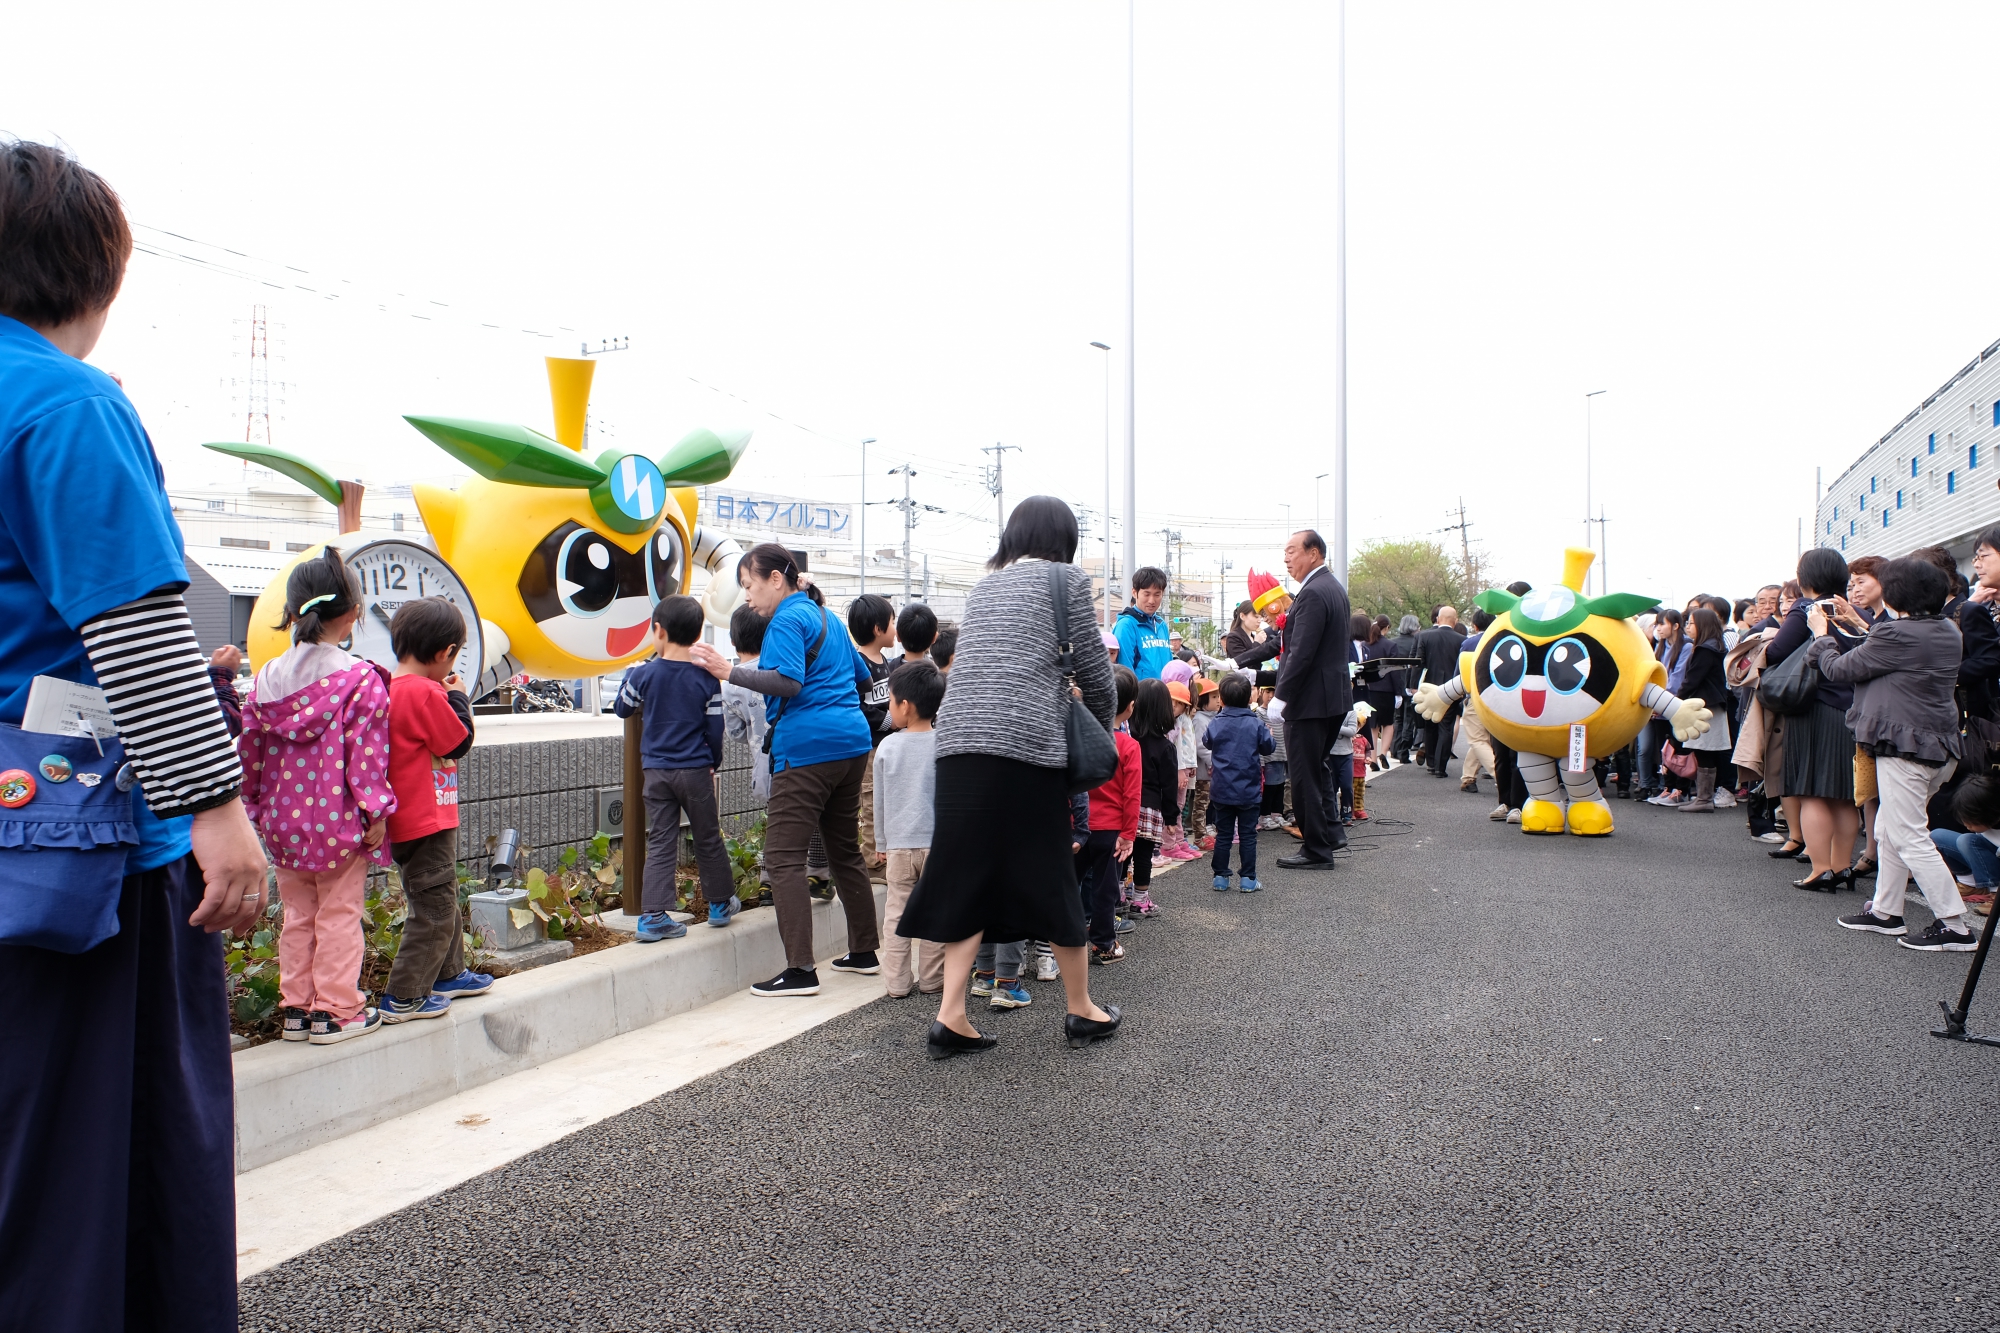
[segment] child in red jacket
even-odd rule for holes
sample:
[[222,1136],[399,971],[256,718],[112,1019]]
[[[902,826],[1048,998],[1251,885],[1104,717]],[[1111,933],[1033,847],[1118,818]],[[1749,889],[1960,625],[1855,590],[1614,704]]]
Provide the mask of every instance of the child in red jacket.
[[1075,869],[1089,919],[1090,960],[1094,963],[1112,963],[1126,956],[1114,933],[1119,884],[1118,864],[1131,854],[1136,836],[1141,792],[1141,755],[1139,746],[1126,729],[1137,697],[1138,681],[1132,670],[1119,665],[1113,668],[1116,691],[1115,741],[1119,764],[1112,778],[1089,794],[1089,837],[1075,852]]

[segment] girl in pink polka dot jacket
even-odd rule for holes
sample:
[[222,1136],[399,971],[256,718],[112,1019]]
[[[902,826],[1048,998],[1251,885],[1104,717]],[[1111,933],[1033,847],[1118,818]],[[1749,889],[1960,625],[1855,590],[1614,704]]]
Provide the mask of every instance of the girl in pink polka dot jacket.
[[328,546],[323,555],[296,565],[287,582],[285,627],[292,629],[293,647],[259,670],[244,708],[239,750],[244,766],[243,800],[275,867],[285,920],[279,943],[284,1040],[328,1044],[372,1032],[380,1020],[358,990],[364,936],[360,925],[368,860],[389,865],[385,822],[397,803],[388,780],[389,700],[385,671],[340,649],[360,611],[359,596],[338,550]]

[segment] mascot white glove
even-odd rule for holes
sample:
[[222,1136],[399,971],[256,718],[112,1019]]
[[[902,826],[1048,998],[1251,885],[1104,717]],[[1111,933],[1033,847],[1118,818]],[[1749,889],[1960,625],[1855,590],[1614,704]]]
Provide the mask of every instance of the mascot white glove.
[[1412,697],[1413,707],[1417,714],[1429,722],[1435,723],[1441,721],[1450,706],[1443,698],[1440,688],[1434,684],[1426,682],[1417,687]]
[[1709,730],[1712,713],[1698,697],[1680,701],[1670,720],[1674,738],[1684,742],[1697,738]]

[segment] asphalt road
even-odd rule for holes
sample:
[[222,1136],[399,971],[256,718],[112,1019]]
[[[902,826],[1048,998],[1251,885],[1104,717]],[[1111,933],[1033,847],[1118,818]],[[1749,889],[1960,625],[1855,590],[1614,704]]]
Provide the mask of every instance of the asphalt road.
[[[1121,1036],[1082,1053],[1061,1045],[1059,985],[1038,985],[1033,1008],[976,1017],[1001,1039],[995,1052],[933,1064],[922,1058],[927,1005],[884,1000],[258,1276],[243,1285],[243,1327],[254,1330],[1455,1329],[1990,1329],[2000,1325],[1993,1241],[2000,1232],[2000,1152],[1992,1140],[2000,1051],[1930,1038],[1937,998],[1956,994],[1967,956],[1918,954],[1832,924],[1856,900],[1799,893],[1732,812],[1702,817],[1617,801],[1612,839],[1530,838],[1485,818],[1492,804],[1410,768],[1369,785],[1370,825],[1344,864],[1323,873],[1268,872],[1262,895],[1214,894],[1198,866],[1158,881],[1164,913],[1127,938],[1131,960],[1092,972],[1096,992],[1129,1015]],[[1983,1014],[2000,1029],[2000,971]]]

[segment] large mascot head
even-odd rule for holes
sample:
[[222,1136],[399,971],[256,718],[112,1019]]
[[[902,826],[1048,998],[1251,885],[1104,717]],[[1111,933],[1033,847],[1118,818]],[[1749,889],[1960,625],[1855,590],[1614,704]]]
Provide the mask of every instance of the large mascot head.
[[[454,491],[420,484],[413,489],[419,512],[440,553],[477,589],[481,613],[505,630],[513,656],[539,677],[586,677],[611,672],[643,655],[653,607],[660,598],[687,590],[694,555],[697,508],[693,487],[725,480],[748,444],[749,432],[693,431],[658,459],[609,451],[587,459],[581,452],[591,362],[549,358],[558,439],[525,427],[442,417],[406,416],[417,430],[478,474]],[[734,583],[725,592],[724,618],[733,602]]]
[[1640,698],[1648,682],[1665,686],[1667,673],[1630,617],[1658,605],[1656,599],[1626,593],[1589,598],[1582,593],[1584,576],[1595,557],[1588,549],[1568,548],[1562,584],[1519,596],[1498,590],[1481,593],[1475,604],[1497,616],[1474,651],[1461,658],[1462,680],[1490,731],[1504,745],[1530,754],[1567,753],[1569,727],[1580,722],[1586,727],[1587,752],[1594,758],[1614,753],[1635,738],[1649,715]]

